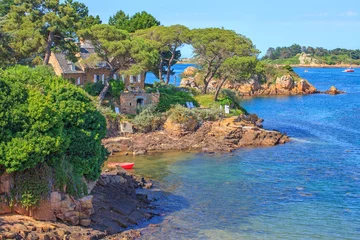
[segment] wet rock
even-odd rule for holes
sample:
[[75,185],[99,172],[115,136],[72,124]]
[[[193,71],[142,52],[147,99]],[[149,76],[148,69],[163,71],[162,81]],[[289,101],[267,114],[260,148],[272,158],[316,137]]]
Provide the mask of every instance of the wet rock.
[[134,155],[144,155],[148,152],[147,151],[146,149],[138,149],[134,151],[133,154]]

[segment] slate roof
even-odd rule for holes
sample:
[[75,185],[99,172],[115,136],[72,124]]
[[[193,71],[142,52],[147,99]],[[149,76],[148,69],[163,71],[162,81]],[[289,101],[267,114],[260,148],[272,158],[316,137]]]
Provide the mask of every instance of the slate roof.
[[[81,69],[85,67],[83,65],[82,68],[80,63],[79,65],[79,62],[75,63],[75,70],[72,69],[72,62],[66,58],[65,54],[61,53],[54,53],[55,56],[58,61],[63,72],[64,73],[84,73],[83,69]],[[84,40],[86,41],[80,42],[80,58],[84,60],[91,56],[92,54],[96,54],[95,49],[95,48],[90,41]],[[89,66],[89,64],[85,64],[86,67],[95,68],[101,67],[101,65],[109,67],[107,66],[109,65],[105,62],[99,62],[99,63],[93,66]]]
[[73,63],[70,60],[66,59],[66,57],[64,53],[54,53],[55,56],[64,74],[65,73],[85,73],[79,67],[75,66],[75,70],[72,69],[72,67]]

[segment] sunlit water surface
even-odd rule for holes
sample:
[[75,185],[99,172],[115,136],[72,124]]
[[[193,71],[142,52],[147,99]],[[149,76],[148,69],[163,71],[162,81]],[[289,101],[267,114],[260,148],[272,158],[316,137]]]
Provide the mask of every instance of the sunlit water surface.
[[275,147],[238,149],[233,155],[209,155],[190,153],[166,153],[145,157],[112,158],[113,161],[134,161],[136,173],[152,178],[159,181],[159,195],[154,194],[158,199],[155,203],[166,214],[143,224],[160,223],[160,226],[144,232],[142,239],[360,239],[360,79],[360,70],[354,73],[342,73],[340,69],[310,69],[307,74],[300,68],[295,71],[314,84],[318,89],[324,91],[334,84],[338,89],[345,90],[348,94],[333,96],[320,94],[305,96],[258,98],[244,101],[242,105],[250,112],[256,113],[265,120],[264,127],[285,132],[292,137],[291,143]]

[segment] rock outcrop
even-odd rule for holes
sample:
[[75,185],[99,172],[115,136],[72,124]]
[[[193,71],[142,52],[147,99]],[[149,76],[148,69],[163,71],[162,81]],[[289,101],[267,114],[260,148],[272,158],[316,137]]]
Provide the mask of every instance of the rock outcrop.
[[301,65],[315,65],[319,64],[319,61],[311,56],[310,54],[302,53],[299,56],[299,60]]
[[146,134],[136,134],[130,135],[126,138],[113,138],[104,140],[103,142],[109,151],[125,153],[135,151],[138,149],[145,149],[148,151],[161,151],[184,150],[194,150],[206,152],[230,152],[238,148],[248,146],[272,146],[285,143],[289,141],[289,137],[277,131],[269,131],[261,128],[262,120],[256,117],[243,116],[239,117],[233,117],[214,122],[205,122],[194,132],[179,136],[170,135],[167,131],[159,131]]
[[[275,95],[296,95],[311,94],[318,93],[317,89],[310,83],[307,80],[298,78],[294,79],[294,78],[291,74],[286,74],[281,76],[274,79],[274,82],[268,81],[264,83],[258,76],[254,76],[250,79],[246,81],[239,83],[234,82],[234,83],[229,82],[225,84],[224,88],[228,88],[237,92],[244,96],[252,96]],[[182,79],[180,86],[183,87],[188,87],[201,89],[201,87],[196,83],[201,81],[201,77],[199,73],[192,77],[186,77]],[[208,89],[210,91],[214,91],[216,88],[219,81],[215,79],[210,82]]]
[[340,94],[346,93],[344,91],[338,90],[335,86],[331,86],[329,90],[325,91],[325,94],[335,95]]
[[164,131],[170,135],[172,136],[179,137],[184,136],[191,133],[195,132],[199,124],[197,120],[193,118],[189,117],[184,123],[179,123],[175,122],[170,118],[168,118],[164,124]]
[[187,67],[184,71],[182,75],[186,77],[194,77],[196,74],[198,70],[196,70],[198,69],[192,66],[188,66],[190,67]]
[[72,225],[77,225],[88,226],[90,223],[90,217],[94,212],[92,202],[93,196],[89,195],[79,199],[77,199],[67,194],[60,193],[55,191],[51,192],[49,197],[42,199],[38,205],[28,208],[23,206],[18,202],[10,202],[7,196],[11,196],[11,191],[14,181],[13,175],[9,174],[3,174],[0,178],[0,215],[13,213],[31,217],[36,220],[45,221],[53,221],[60,220],[65,223]]
[[[87,196],[80,199],[76,199],[69,195],[56,192],[52,192],[50,198],[46,199],[35,208],[20,212],[11,206],[9,213],[3,211],[0,215],[0,239],[104,239],[134,239],[134,237],[139,237],[140,232],[134,230],[118,234],[123,231],[129,226],[136,224],[143,220],[149,219],[154,215],[153,208],[149,206],[150,202],[145,194],[137,194],[136,189],[140,187],[148,188],[152,186],[152,183],[131,175],[121,168],[118,168],[110,172],[103,173],[97,182],[92,192],[92,196]],[[1,177],[0,188],[2,191],[10,189],[12,178],[10,174],[3,174]],[[33,218],[43,221],[41,222],[37,221]],[[112,238],[111,234],[117,234]]]

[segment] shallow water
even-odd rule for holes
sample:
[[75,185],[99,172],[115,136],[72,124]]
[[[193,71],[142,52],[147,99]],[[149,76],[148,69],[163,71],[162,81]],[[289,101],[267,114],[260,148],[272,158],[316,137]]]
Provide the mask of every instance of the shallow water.
[[167,214],[163,217],[156,217],[149,223],[160,223],[160,227],[152,228],[143,234],[142,239],[360,239],[360,98],[360,70],[354,73],[342,73],[340,69],[309,69],[308,74],[302,69],[295,69],[302,77],[306,78],[322,92],[334,84],[338,89],[345,90],[348,94],[333,96],[320,94],[305,96],[258,98],[244,101],[243,105],[249,112],[253,112],[265,119],[264,127],[288,133],[292,138],[292,143],[275,147],[238,149],[233,155],[210,155],[187,153],[166,153],[155,156],[136,158],[135,172],[159,180],[163,193],[155,203]]

